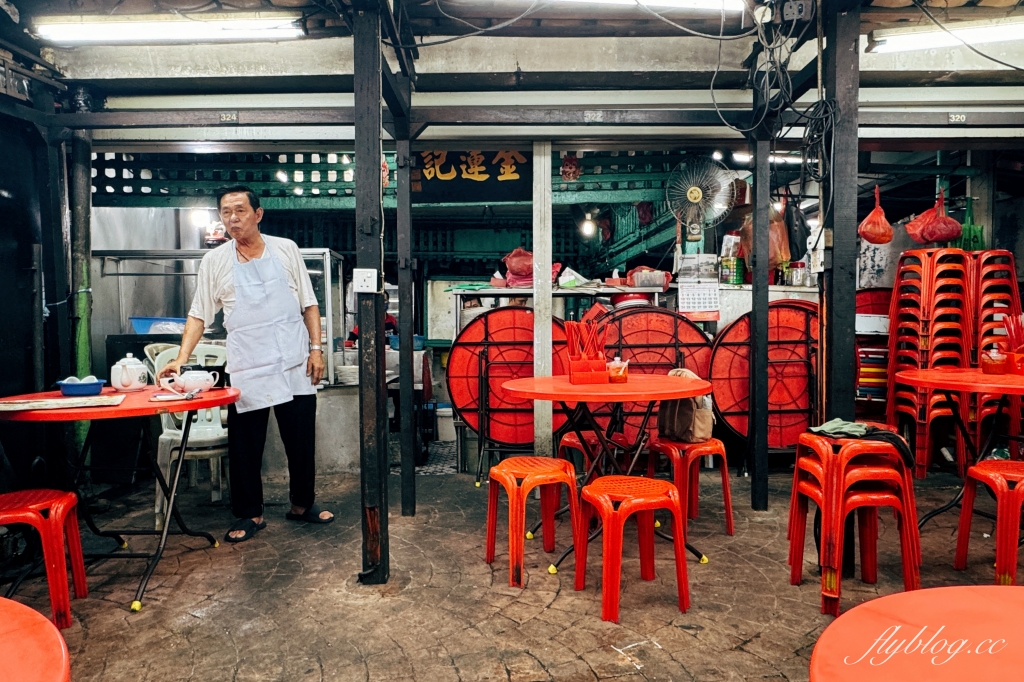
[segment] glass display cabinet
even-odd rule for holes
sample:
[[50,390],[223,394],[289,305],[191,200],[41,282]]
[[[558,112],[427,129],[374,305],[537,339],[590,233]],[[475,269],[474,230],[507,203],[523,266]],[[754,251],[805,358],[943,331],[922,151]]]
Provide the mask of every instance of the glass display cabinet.
[[342,347],[344,337],[345,303],[342,266],[343,256],[327,248],[302,248],[300,252],[309,275],[318,303],[321,319],[321,339],[310,341],[322,345],[327,368],[325,378],[328,384],[334,382],[336,375],[333,349]]

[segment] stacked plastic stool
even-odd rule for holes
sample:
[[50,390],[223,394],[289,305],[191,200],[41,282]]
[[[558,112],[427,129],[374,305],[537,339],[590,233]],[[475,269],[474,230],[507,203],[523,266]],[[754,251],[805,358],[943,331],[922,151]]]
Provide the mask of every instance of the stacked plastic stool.
[[[679,490],[669,481],[631,476],[610,475],[599,478],[582,489],[582,528],[588,528],[591,518],[598,515],[603,525],[602,603],[602,620],[618,622],[622,565],[622,549],[624,524],[628,517],[635,514],[638,528],[641,580],[655,580],[654,551],[655,510],[665,509],[671,512],[673,520],[673,541],[679,609],[685,613],[689,607],[689,591],[685,551],[685,520]],[[576,548],[575,590],[585,589],[587,553],[587,543],[585,538]]]
[[547,457],[518,456],[506,458],[489,470],[489,494],[487,518],[486,563],[492,563],[495,555],[496,532],[499,486],[504,487],[509,501],[509,586],[523,587],[523,570],[526,498],[534,487],[540,487],[542,529],[544,550],[549,553],[555,551],[555,516],[561,501],[561,485],[567,486],[572,537],[575,551],[579,553],[581,544],[585,547],[586,542],[580,522],[575,470],[572,464],[566,460]]
[[52,620],[58,629],[71,627],[70,597],[68,585],[65,543],[70,560],[75,598],[84,598],[88,596],[85,569],[77,517],[77,497],[74,493],[45,489],[36,489],[0,494],[0,524],[26,524],[31,526],[40,534],[52,609]]
[[891,507],[895,514],[900,537],[905,590],[919,589],[921,553],[913,485],[913,473],[894,446],[884,442],[856,439],[833,439],[810,433],[800,435],[797,450],[788,526],[790,579],[792,585],[801,585],[808,505],[808,500],[813,501],[821,511],[822,521],[820,560],[821,568],[822,612],[838,616],[840,608],[842,561],[846,517],[857,510],[861,557],[861,578],[870,585],[877,581],[878,507]]
[[1024,462],[1000,460],[986,460],[968,468],[960,516],[954,568],[958,570],[966,569],[970,534],[977,483],[982,482],[995,493],[997,503],[995,541],[996,547],[995,570],[995,583],[999,585],[1015,585],[1017,570],[1021,512],[1024,494]]

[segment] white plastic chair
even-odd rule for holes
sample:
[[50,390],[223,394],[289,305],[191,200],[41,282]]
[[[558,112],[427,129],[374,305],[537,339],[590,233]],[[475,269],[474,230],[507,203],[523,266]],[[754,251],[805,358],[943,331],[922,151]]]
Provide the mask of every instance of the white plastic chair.
[[[227,429],[223,426],[221,408],[207,408],[199,411],[193,420],[185,455],[186,462],[205,459],[209,460],[211,475],[211,502],[221,501],[223,485],[222,459],[228,455],[227,441]],[[163,432],[158,441],[157,457],[158,465],[164,473],[166,479],[170,480],[172,463],[177,458],[182,432],[181,422],[183,413],[175,414],[165,413],[160,415]],[[226,347],[198,343],[189,360],[189,364],[201,364],[205,366],[224,365],[226,361]],[[154,367],[157,373],[177,356],[180,346],[173,346],[158,353],[154,361]],[[158,484],[156,484],[155,509],[157,531],[163,528],[165,498]],[[189,487],[198,485],[196,465],[190,465],[189,470]]]

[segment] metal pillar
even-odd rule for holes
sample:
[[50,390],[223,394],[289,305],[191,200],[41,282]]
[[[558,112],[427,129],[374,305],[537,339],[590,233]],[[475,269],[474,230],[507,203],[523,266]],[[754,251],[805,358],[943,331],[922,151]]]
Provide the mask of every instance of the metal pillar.
[[[551,141],[534,141],[533,146],[533,267],[534,347],[534,376],[552,376],[552,334],[551,330],[552,302],[551,270],[552,266],[552,196],[551,192],[552,154]],[[551,457],[553,453],[552,406],[550,401],[534,401],[534,455]]]
[[377,6],[369,9],[357,7],[353,15],[355,146],[356,267],[378,270],[378,292],[358,294],[360,397],[362,560],[363,571],[359,575],[360,583],[383,584],[389,579],[388,476],[389,472],[387,398],[385,378],[383,287],[383,224],[381,160],[381,27]]
[[752,302],[750,322],[751,329],[748,445],[748,459],[751,471],[751,508],[760,512],[768,509],[768,362],[769,249],[770,167],[770,140],[762,134],[750,142],[754,168],[753,209],[753,247],[750,259],[752,267]]
[[833,152],[831,171],[824,184],[825,269],[822,280],[822,337],[824,349],[821,368],[825,375],[825,419],[841,418],[852,421],[855,415],[855,316],[856,276],[858,256],[857,216],[859,57],[860,14],[859,3],[851,0],[826,0],[823,17],[826,45],[823,60],[823,80],[826,97],[835,100],[840,112],[832,134],[831,148]]
[[[403,139],[396,139],[397,179],[397,244],[399,297],[400,377],[401,470],[401,507],[403,516],[414,516],[416,511],[415,461],[417,442],[414,420],[414,358],[413,345],[414,323],[414,297],[413,276],[414,264],[412,256],[410,172],[410,143],[407,133]],[[409,129],[405,126],[404,133]],[[428,381],[425,375],[423,381]]]
[[92,197],[91,162],[92,148],[90,131],[74,130],[72,140],[71,217],[71,296],[69,303],[72,319],[72,341],[73,351],[71,372],[80,377],[92,374],[90,325],[92,305],[90,286],[91,222],[91,201]]

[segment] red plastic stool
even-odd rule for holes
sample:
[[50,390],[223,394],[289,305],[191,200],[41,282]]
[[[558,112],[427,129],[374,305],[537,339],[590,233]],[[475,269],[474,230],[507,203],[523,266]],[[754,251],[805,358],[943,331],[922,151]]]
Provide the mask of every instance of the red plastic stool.
[[27,606],[11,600],[0,598],[0,659],[3,663],[3,679],[21,682],[71,682],[68,648],[60,632],[42,615]]
[[509,586],[522,587],[522,569],[524,553],[525,511],[527,494],[535,487],[540,486],[542,530],[545,552],[555,551],[555,516],[560,504],[562,483],[567,486],[574,548],[578,551],[580,546],[580,528],[575,469],[570,462],[556,458],[520,456],[509,457],[490,469],[489,476],[489,496],[487,522],[486,554],[485,561],[489,564],[494,561],[499,485],[504,487],[509,499],[509,559],[510,563]]
[[[956,570],[964,570],[966,566],[973,509],[978,481],[986,483],[996,496],[997,507],[996,516],[996,538],[995,583],[999,585],[1015,585],[1018,556],[1019,524],[1024,493],[1024,462],[1000,460],[986,460],[968,468],[961,510],[954,566]],[[1013,490],[1008,486],[1011,482],[1015,483]]]
[[699,462],[701,457],[717,457],[721,474],[725,512],[726,531],[729,536],[734,536],[734,524],[728,468],[724,444],[719,440],[713,438],[701,443],[684,443],[656,437],[647,445],[649,452],[666,455],[672,465],[673,481],[680,493],[686,491],[688,502],[688,519],[698,519],[699,481]]
[[[600,439],[596,433],[588,430],[582,432],[584,439],[582,445],[577,434],[572,431],[565,433],[560,440],[557,452],[557,456],[562,459],[568,459],[569,455],[568,450],[578,450],[583,454],[584,470],[589,471],[594,459],[594,455],[600,451]],[[616,447],[618,453],[618,449],[625,450],[629,448],[629,444],[625,437],[622,433],[613,433],[608,440]],[[592,480],[596,473],[591,476]]]
[[[583,515],[580,527],[587,530],[591,516],[595,513],[602,519],[603,528],[602,620],[619,622],[619,609],[623,532],[625,519],[636,513],[640,548],[641,579],[655,580],[654,553],[654,510],[667,508],[673,515],[673,541],[675,556],[679,610],[685,613],[689,607],[689,593],[685,551],[685,519],[679,493],[675,485],[667,481],[637,477],[612,475],[602,477],[582,489]],[[585,589],[587,550],[586,538],[576,548],[575,590]]]
[[71,626],[70,602],[65,554],[65,540],[70,557],[75,598],[84,598],[88,596],[84,563],[76,512],[77,498],[74,493],[43,489],[0,494],[0,524],[27,524],[36,529],[41,538],[52,609],[52,619],[57,628],[63,629]]

